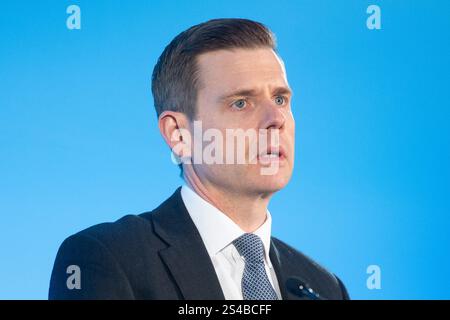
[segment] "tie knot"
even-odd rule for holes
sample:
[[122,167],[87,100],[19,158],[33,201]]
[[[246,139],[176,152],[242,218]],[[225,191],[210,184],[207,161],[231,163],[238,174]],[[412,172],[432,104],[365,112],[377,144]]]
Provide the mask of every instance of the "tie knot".
[[246,233],[241,236],[233,241],[233,243],[239,253],[245,258],[246,262],[255,263],[264,263],[264,249],[262,241],[257,235],[250,233]]

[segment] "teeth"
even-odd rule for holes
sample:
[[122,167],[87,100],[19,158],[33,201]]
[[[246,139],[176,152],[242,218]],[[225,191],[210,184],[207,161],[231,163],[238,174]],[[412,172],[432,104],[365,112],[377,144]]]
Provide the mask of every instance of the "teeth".
[[263,154],[262,157],[274,158],[278,158],[279,156],[279,154],[274,154],[270,153],[272,154]]

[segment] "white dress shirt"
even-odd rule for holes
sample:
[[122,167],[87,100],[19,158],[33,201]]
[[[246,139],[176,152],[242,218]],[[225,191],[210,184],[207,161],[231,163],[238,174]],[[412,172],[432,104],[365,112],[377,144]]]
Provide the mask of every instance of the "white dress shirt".
[[[235,247],[232,242],[245,233],[242,229],[225,214],[201,197],[187,185],[184,185],[181,190],[181,196],[190,216],[198,230],[210,257],[226,300],[242,300],[243,298],[241,283],[245,266],[245,262]],[[271,234],[271,215],[267,209],[267,217],[265,222],[253,233],[259,236],[263,242],[265,257],[265,268],[269,279],[279,299],[281,299],[280,291],[275,272],[271,263],[269,255]]]

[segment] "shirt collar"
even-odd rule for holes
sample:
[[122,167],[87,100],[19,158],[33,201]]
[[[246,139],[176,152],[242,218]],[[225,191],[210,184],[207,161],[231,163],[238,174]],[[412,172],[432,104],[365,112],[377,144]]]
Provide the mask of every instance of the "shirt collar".
[[[181,189],[181,196],[191,218],[196,226],[205,245],[210,258],[214,256],[230,244],[237,238],[245,233],[240,227],[225,214],[221,211],[205,200],[194,191],[188,185],[183,185]],[[265,257],[270,268],[271,265],[269,255],[271,236],[271,215],[268,209],[265,222],[256,230],[253,233],[259,236],[263,242]]]

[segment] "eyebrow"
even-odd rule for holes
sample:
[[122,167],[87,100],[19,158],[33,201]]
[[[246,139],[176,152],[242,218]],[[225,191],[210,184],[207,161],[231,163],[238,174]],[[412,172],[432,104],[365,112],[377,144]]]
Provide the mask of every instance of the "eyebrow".
[[[233,97],[244,96],[246,96],[253,97],[258,95],[259,91],[255,89],[239,89],[237,90],[223,95],[218,98],[218,101],[221,102],[225,101]],[[283,86],[279,87],[277,87],[273,89],[273,94],[278,95],[292,95],[292,91],[290,88]]]

